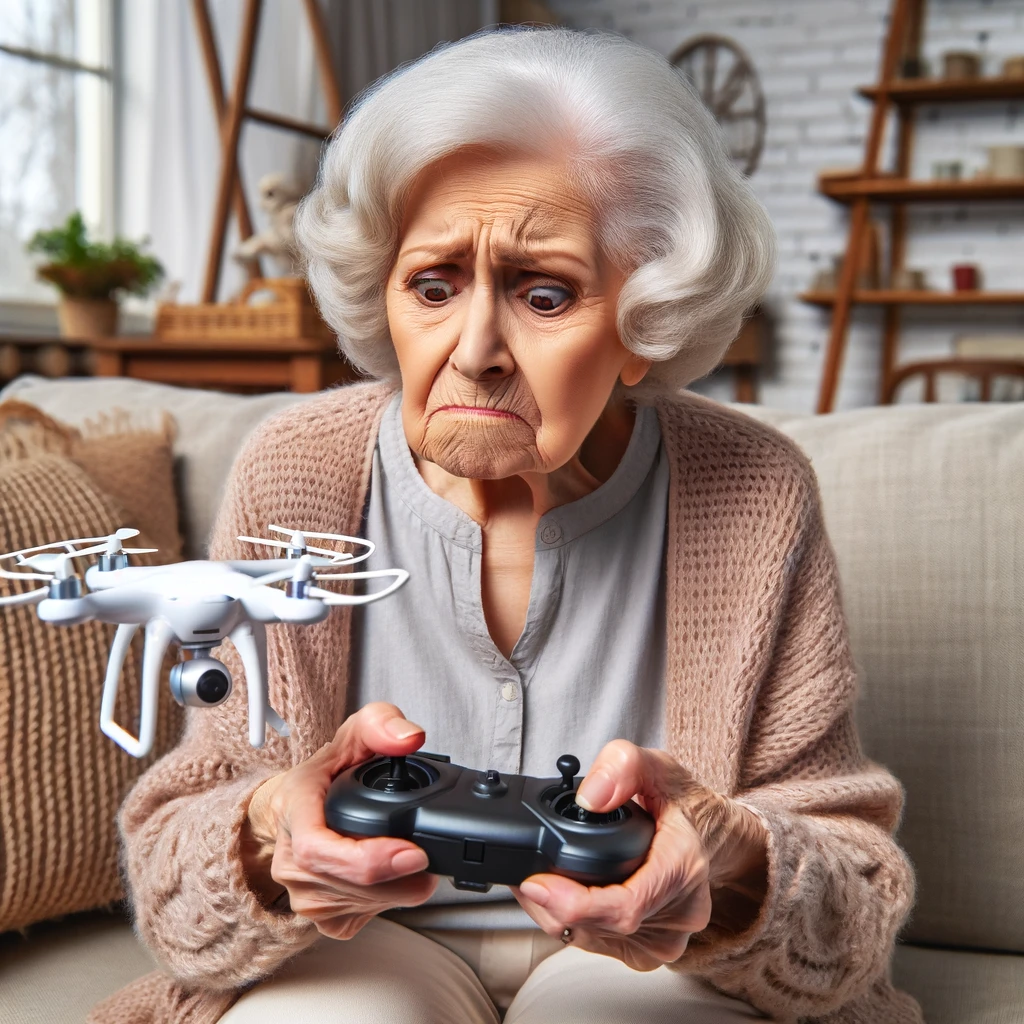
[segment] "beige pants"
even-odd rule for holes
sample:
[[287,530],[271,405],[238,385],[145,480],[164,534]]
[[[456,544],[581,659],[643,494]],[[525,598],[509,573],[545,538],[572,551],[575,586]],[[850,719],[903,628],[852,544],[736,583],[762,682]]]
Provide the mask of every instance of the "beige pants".
[[730,1024],[765,1018],[747,1004],[724,996],[700,980],[663,969],[637,973],[616,960],[565,946],[538,930],[503,932],[418,932],[378,918],[345,943],[324,938],[286,964],[275,976],[249,990],[221,1019],[221,1024],[499,1024],[586,1024]]

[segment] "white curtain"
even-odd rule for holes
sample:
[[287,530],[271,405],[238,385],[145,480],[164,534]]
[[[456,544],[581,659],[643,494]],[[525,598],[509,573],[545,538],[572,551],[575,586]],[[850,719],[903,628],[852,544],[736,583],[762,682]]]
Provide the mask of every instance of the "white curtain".
[[[121,64],[123,68],[119,214],[122,232],[130,236],[149,235],[154,252],[167,268],[169,280],[181,282],[179,301],[198,301],[204,276],[220,163],[219,135],[191,8],[184,0],[135,0],[123,5]],[[383,73],[430,50],[437,42],[459,38],[497,20],[497,0],[328,0],[324,8],[345,102]],[[302,4],[295,0],[265,0],[249,94],[250,106],[321,124],[327,123],[311,37]],[[257,204],[256,186],[263,174],[286,172],[302,185],[313,182],[321,144],[249,121],[243,126],[240,163],[256,231],[265,224]],[[231,88],[244,9],[242,0],[209,0],[226,93]],[[226,257],[223,267],[219,299],[237,292],[245,274]],[[229,253],[238,239],[233,217],[225,251]]]

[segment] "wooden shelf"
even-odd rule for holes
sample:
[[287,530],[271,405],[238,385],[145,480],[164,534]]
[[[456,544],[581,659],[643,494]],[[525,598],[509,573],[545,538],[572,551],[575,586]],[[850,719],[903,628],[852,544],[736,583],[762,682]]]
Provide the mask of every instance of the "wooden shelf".
[[1024,178],[1009,180],[924,181],[885,176],[870,178],[855,177],[843,178],[824,178],[819,181],[819,188],[822,194],[837,201],[848,202],[864,197],[881,200],[905,202],[952,201],[1000,201],[1024,199]]
[[[858,290],[853,293],[852,302],[887,306],[906,305],[964,306],[973,305],[1024,305],[1024,292],[965,291],[959,292],[892,290]],[[832,306],[836,300],[833,292],[811,291],[800,294],[799,298],[806,303],[826,307]]]
[[872,100],[876,100],[886,95],[894,102],[901,105],[937,102],[971,102],[1024,99],[1024,78],[990,77],[974,79],[948,80],[944,79],[913,79],[897,80],[885,86],[866,86],[858,89],[859,95]]

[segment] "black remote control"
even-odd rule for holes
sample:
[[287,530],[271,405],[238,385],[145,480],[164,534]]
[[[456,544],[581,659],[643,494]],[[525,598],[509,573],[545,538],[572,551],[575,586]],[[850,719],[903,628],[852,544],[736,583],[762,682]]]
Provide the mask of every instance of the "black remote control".
[[562,755],[556,765],[561,777],[543,779],[468,769],[454,764],[445,756],[420,752],[406,757],[380,756],[346,770],[335,778],[325,800],[326,822],[331,829],[351,838],[389,836],[411,840],[427,852],[430,872],[451,877],[456,888],[484,892],[493,884],[517,885],[535,873],[557,873],[591,886],[623,882],[643,863],[656,829],[651,815],[632,800],[610,812],[595,813],[584,810],[575,801],[580,763],[573,755]]

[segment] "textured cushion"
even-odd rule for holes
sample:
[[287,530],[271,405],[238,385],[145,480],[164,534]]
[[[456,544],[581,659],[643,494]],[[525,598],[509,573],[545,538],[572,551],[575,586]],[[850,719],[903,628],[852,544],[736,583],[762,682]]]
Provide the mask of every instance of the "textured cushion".
[[[0,933],[55,915],[100,906],[120,897],[115,816],[122,799],[142,771],[177,740],[182,718],[167,689],[162,688],[156,751],[145,761],[132,758],[101,733],[98,724],[101,689],[114,626],[94,622],[61,628],[41,623],[33,606],[0,607]],[[180,557],[171,469],[170,437],[166,432],[103,433],[84,438],[46,421],[32,408],[12,409],[0,404],[0,551],[5,552],[59,539],[104,535],[123,524],[139,527],[138,546],[161,548],[158,554],[135,556],[147,565]],[[127,659],[116,711],[118,721],[134,730],[138,713],[141,659],[141,635]],[[43,586],[43,582],[0,580],[0,596]]]
[[893,979],[897,987],[915,996],[921,1004],[927,1024],[1020,1024],[1024,1019],[1024,957],[1016,955],[957,952],[901,945],[896,951],[893,967]]
[[868,753],[891,768],[907,787],[907,804],[900,839],[917,867],[918,902],[906,934],[909,939],[945,945],[1024,951],[1024,406],[1019,405],[901,406],[814,417],[749,410],[792,436],[810,456],[820,479],[828,526],[839,560],[846,608],[862,683],[860,729]]
[[25,937],[15,932],[0,936],[0,1024],[80,1024],[94,1005],[128,983],[152,970],[154,963],[125,920],[108,914],[90,913],[33,926]]
[[246,396],[187,389],[122,378],[49,379],[37,376],[22,376],[0,391],[0,398],[15,398],[36,405],[48,414],[77,426],[117,409],[127,410],[134,422],[169,411],[176,423],[174,451],[186,557],[203,557],[229,468],[247,434],[264,418],[282,408],[313,396],[282,393]]

